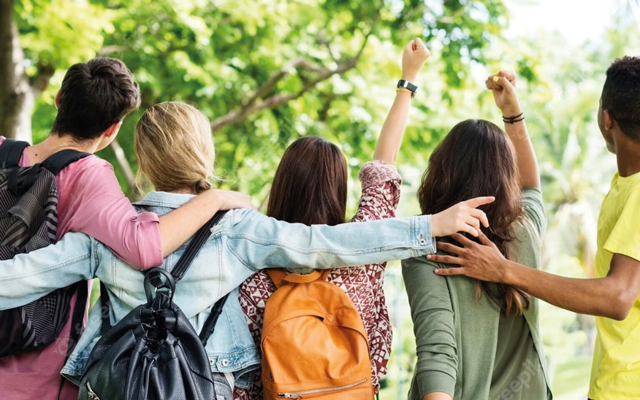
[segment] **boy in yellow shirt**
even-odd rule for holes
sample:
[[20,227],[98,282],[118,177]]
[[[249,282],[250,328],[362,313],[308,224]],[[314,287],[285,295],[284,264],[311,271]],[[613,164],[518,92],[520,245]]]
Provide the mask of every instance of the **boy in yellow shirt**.
[[[438,275],[464,275],[482,280],[509,284],[552,304],[579,313],[596,315],[597,336],[592,367],[589,398],[595,400],[640,400],[640,57],[625,57],[615,61],[608,70],[600,102],[598,123],[608,148],[617,157],[618,171],[612,181],[611,188],[603,202],[598,222],[598,248],[596,256],[595,279],[574,279],[561,277],[523,266],[505,259],[495,246],[482,234],[478,244],[460,235],[451,236],[465,247],[439,242],[438,248],[458,256],[428,256],[429,260],[445,263],[460,264],[460,268],[438,269]],[[526,134],[521,140],[529,140]]]

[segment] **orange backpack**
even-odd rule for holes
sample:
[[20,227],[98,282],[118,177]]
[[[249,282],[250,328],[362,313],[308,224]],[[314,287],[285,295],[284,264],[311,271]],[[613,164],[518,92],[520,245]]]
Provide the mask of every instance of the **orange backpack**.
[[287,399],[373,400],[374,394],[371,378],[371,365],[367,334],[360,316],[352,301],[344,291],[326,280],[329,271],[322,272],[315,271],[308,275],[288,274],[282,270],[271,269],[267,271],[278,289],[269,299],[266,304],[261,342],[262,356],[262,378],[264,389],[264,400]]

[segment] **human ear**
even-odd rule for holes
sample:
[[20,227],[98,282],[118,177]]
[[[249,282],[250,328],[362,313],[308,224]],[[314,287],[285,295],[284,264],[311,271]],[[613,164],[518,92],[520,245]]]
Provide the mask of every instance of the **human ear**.
[[104,135],[109,138],[114,137],[116,136],[119,131],[122,125],[123,121],[117,121],[119,122],[113,124],[105,131]]
[[605,130],[611,130],[613,126],[614,120],[609,111],[605,109],[603,110],[604,126]]

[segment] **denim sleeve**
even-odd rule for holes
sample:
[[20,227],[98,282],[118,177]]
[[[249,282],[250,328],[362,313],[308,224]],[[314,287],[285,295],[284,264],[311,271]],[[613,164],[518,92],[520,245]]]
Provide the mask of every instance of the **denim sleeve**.
[[29,253],[16,255],[13,259],[0,261],[0,311],[25,305],[57,289],[66,287],[79,281],[91,279],[94,277],[97,264],[92,254],[97,242],[86,235],[81,233],[68,233],[58,243]]
[[265,268],[296,268],[329,269],[395,260],[436,253],[435,241],[431,235],[431,216],[388,219],[384,220],[359,223],[345,223],[337,226],[292,224],[276,220],[252,210],[244,210],[235,214],[227,236],[227,247],[244,265],[253,270]]

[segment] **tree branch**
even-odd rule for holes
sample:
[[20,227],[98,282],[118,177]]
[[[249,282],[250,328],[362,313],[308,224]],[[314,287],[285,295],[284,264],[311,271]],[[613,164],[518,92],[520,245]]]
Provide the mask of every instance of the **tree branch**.
[[[361,46],[356,55],[344,63],[340,64],[334,69],[328,69],[317,65],[303,58],[297,58],[289,62],[279,71],[270,78],[239,108],[213,120],[211,124],[212,131],[215,132],[225,127],[238,123],[247,117],[251,115],[266,109],[272,109],[287,103],[300,97],[312,90],[320,83],[337,74],[340,75],[356,67],[359,60],[368,42],[368,40],[373,31],[373,27],[365,37]],[[267,98],[260,100],[274,89],[279,81],[281,81],[293,68],[303,68],[311,70],[318,73],[317,77],[305,83],[302,89],[296,92],[288,94],[277,94]]]
[[138,197],[139,191],[135,181],[135,175],[127,159],[123,149],[118,143],[117,138],[111,142],[111,146],[115,154],[116,159],[124,174],[131,193],[133,197]]

